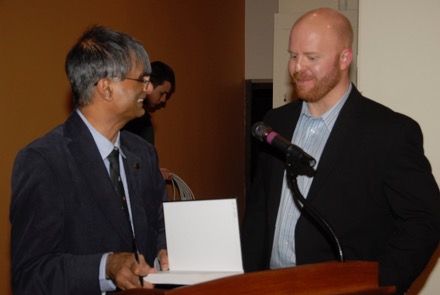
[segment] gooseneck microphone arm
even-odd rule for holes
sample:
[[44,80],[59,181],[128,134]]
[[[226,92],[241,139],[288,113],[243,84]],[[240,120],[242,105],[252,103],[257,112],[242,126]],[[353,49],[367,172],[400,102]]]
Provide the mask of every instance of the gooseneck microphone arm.
[[337,252],[338,259],[341,263],[345,261],[343,251],[338,237],[333,229],[330,225],[307,201],[303,196],[298,188],[297,179],[298,175],[306,175],[311,177],[315,174],[315,170],[312,167],[316,164],[316,160],[305,152],[300,148],[281,136],[277,133],[273,131],[271,127],[262,122],[256,122],[252,128],[252,133],[254,137],[263,142],[265,141],[272,146],[285,154],[285,163],[286,175],[289,187],[291,190],[294,203],[300,206],[302,205],[302,209],[306,211],[330,236],[334,242]]
[[286,175],[288,182],[289,188],[291,189],[293,201],[298,204],[302,205],[303,210],[307,211],[312,218],[326,230],[334,242],[337,252],[338,260],[343,263],[345,260],[343,252],[338,236],[330,225],[308,202],[303,196],[300,191],[298,187],[297,179],[298,175],[302,175],[301,171],[303,170],[298,165],[292,158],[288,150],[286,153],[285,167],[286,169]]

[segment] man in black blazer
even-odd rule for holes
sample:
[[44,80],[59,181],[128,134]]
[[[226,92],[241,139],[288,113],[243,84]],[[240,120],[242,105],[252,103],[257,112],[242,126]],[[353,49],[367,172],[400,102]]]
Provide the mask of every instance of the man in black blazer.
[[[395,285],[399,294],[404,293],[424,268],[438,245],[440,234],[440,194],[428,161],[424,155],[422,133],[418,124],[411,119],[362,96],[349,80],[349,68],[352,57],[351,47],[353,36],[351,25],[343,15],[331,9],[319,9],[306,14],[295,23],[290,34],[289,50],[290,54],[289,69],[299,99],[277,109],[269,111],[265,118],[265,123],[303,149],[317,160],[316,172],[313,177],[301,175],[297,177],[299,189],[309,203],[332,227],[340,243],[345,260],[379,261],[379,285]],[[325,229],[293,200],[285,172],[285,155],[267,146],[260,154],[257,171],[249,198],[247,202],[242,234],[244,267],[246,271],[280,268],[341,259],[334,242]]]
[[[120,130],[128,121],[144,114],[143,101],[152,88],[149,83],[150,65],[149,58],[142,45],[130,36],[96,25],[86,32],[72,48],[66,59],[66,72],[72,88],[76,108],[65,123],[27,146],[18,153],[13,169],[10,217],[12,228],[11,246],[12,284],[14,294],[98,294],[119,289],[141,287],[142,278],[155,270],[153,266],[156,258],[164,270],[168,268],[162,209],[162,198],[165,188],[153,146],[129,132]],[[108,156],[116,147],[119,151],[120,175],[125,192],[122,199],[116,192],[110,177]],[[151,288],[151,284],[145,283],[144,287]]]

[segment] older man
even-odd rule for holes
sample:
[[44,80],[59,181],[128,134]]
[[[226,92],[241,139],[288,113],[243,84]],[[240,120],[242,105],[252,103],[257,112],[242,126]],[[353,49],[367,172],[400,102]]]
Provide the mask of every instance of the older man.
[[[155,270],[152,266],[157,257],[163,269],[168,269],[162,210],[162,198],[165,189],[154,149],[151,145],[129,132],[119,130],[129,121],[144,114],[143,101],[152,89],[149,80],[151,69],[148,56],[141,44],[130,36],[96,25],[84,33],[68,54],[66,61],[66,72],[71,85],[76,108],[65,123],[24,148],[18,154],[13,168],[10,218],[12,225],[11,251],[12,267],[12,283],[14,294],[97,294],[108,291],[141,287],[143,282],[142,277]],[[151,288],[151,284],[145,283],[144,287]]]

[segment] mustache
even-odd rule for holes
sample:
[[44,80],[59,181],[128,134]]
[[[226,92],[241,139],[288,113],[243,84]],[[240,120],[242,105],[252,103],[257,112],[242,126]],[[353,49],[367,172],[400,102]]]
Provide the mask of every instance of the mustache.
[[313,75],[309,75],[303,72],[297,72],[292,75],[292,79],[295,80],[313,80],[315,77]]

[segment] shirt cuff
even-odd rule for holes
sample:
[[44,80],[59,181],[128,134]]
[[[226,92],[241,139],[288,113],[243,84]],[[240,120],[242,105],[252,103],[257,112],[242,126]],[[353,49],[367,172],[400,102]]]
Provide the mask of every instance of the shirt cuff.
[[116,290],[116,286],[113,282],[112,280],[106,279],[106,266],[108,255],[112,253],[107,253],[102,256],[100,264],[99,273],[99,280],[101,292],[105,292],[112,291]]
[[161,271],[161,266],[159,262],[159,259],[156,257],[154,261],[154,267],[159,271]]

